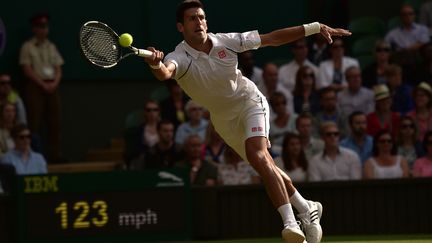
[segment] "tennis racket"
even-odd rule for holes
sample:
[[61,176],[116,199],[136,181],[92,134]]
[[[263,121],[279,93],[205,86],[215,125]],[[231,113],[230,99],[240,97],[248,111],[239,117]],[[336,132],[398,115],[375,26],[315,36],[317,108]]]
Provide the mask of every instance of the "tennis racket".
[[[126,57],[133,55],[144,57],[148,57],[153,55],[153,52],[146,50],[136,48],[132,46],[126,47],[122,47],[119,42],[119,35],[106,24],[98,21],[87,21],[81,28],[79,36],[80,40],[80,47],[85,58],[93,64],[102,68],[109,68],[113,67]],[[126,53],[123,53],[123,50],[130,50]]]

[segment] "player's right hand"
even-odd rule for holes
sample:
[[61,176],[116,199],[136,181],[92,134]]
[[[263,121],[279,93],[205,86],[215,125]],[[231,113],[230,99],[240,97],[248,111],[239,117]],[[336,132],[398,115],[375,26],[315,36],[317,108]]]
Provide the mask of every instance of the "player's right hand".
[[159,62],[163,62],[162,61],[164,57],[164,53],[161,51],[157,50],[153,47],[149,47],[146,49],[153,52],[153,55],[149,57],[144,58],[146,62],[150,65],[158,65]]

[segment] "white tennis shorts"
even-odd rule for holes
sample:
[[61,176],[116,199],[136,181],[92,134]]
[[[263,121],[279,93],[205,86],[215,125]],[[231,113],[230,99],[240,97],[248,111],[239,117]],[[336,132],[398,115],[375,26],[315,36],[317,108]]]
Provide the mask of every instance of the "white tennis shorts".
[[216,116],[211,115],[211,120],[215,128],[215,129],[228,145],[234,149],[246,162],[247,158],[245,150],[245,143],[246,139],[259,136],[266,137],[268,142],[268,147],[270,147],[269,136],[270,123],[269,122],[269,105],[264,95],[257,89],[252,97],[244,102],[237,116],[232,119],[226,119],[227,116],[223,116],[223,114],[219,114]]

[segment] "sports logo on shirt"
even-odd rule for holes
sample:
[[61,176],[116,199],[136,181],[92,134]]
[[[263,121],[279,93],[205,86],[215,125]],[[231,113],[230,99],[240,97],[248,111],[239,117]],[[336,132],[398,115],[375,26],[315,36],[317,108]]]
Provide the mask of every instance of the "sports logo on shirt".
[[224,50],[222,50],[218,52],[218,55],[220,59],[222,59],[226,57],[226,54]]
[[252,127],[251,130],[253,132],[259,132],[263,131],[263,128],[261,127]]

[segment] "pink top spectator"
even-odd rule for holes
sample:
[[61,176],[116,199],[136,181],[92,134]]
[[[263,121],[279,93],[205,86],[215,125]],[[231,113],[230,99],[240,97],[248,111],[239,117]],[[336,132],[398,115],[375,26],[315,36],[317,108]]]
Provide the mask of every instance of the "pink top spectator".
[[413,176],[416,177],[432,177],[432,160],[431,160],[426,157],[423,157],[416,160],[413,167]]

